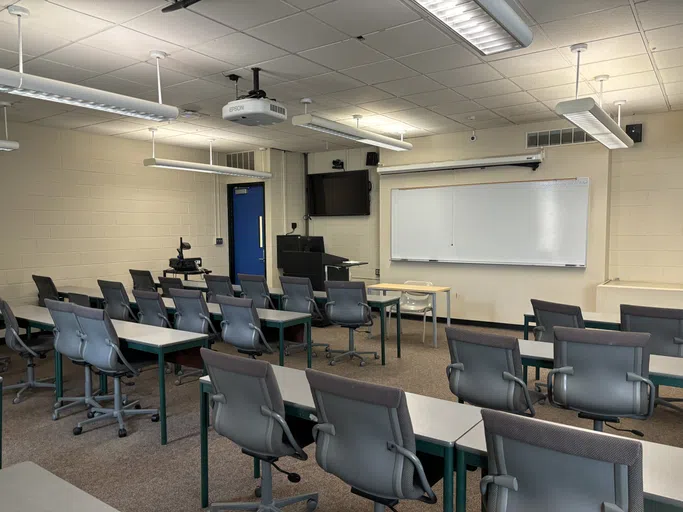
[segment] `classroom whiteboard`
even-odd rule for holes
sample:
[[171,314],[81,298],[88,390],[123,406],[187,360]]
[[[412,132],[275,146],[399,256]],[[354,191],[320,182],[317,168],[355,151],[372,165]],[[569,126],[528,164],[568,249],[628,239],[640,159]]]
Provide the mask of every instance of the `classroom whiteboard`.
[[555,266],[585,267],[586,263],[589,198],[589,178],[578,178],[562,180],[495,183],[429,188],[392,189],[391,260],[430,261],[461,263]]

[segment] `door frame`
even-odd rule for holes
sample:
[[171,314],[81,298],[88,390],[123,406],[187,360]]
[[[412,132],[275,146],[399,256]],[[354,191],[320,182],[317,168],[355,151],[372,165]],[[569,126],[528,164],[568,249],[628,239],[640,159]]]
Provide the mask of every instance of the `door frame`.
[[234,219],[234,208],[233,193],[235,188],[259,186],[261,187],[263,197],[264,223],[263,229],[264,243],[263,252],[264,250],[264,275],[267,280],[268,274],[268,270],[267,265],[268,259],[266,238],[267,236],[265,219],[266,219],[265,183],[265,181],[258,182],[240,183],[227,184],[227,191],[228,217],[228,233],[229,255],[229,275],[232,282],[236,281],[235,264],[234,229],[233,225]]

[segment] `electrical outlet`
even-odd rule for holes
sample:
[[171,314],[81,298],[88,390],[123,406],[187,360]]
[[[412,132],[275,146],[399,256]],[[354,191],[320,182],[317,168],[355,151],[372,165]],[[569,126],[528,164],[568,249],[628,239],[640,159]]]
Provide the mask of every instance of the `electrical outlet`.
[[217,245],[223,245],[224,241],[225,240],[221,237],[217,237],[215,243]]
[[380,277],[380,269],[375,269],[375,275],[376,277]]

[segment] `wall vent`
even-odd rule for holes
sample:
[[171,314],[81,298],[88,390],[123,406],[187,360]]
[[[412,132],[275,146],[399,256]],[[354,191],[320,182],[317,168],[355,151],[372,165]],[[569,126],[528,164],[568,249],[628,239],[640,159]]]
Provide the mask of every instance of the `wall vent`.
[[596,142],[595,139],[579,128],[567,128],[562,129],[534,132],[528,132],[526,135],[526,148],[538,148],[564,145],[581,144]]
[[248,170],[255,170],[255,154],[254,150],[249,152],[243,152],[227,154],[227,167],[233,167]]

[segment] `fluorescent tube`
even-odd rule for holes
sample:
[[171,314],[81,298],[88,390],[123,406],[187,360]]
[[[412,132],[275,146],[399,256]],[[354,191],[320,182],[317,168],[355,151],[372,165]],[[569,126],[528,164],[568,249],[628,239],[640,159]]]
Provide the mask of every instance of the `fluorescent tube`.
[[558,103],[556,107],[556,113],[563,117],[582,130],[609,149],[620,149],[632,147],[635,143],[618,124],[614,122],[608,114],[597,104],[593,98],[587,97]]

